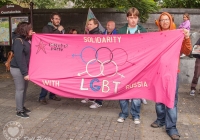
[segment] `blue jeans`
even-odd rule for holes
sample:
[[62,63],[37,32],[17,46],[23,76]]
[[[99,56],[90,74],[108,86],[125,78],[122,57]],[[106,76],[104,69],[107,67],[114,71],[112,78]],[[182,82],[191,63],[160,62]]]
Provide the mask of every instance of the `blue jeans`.
[[176,134],[174,135],[179,135],[178,132],[177,127],[176,129],[177,115],[177,110],[178,94],[179,81],[179,77],[177,74],[177,78],[176,87],[175,96],[174,107],[170,109],[171,108],[166,107],[164,104],[160,103],[156,103],[156,106],[157,120],[154,122],[161,126],[165,125],[167,134],[170,136]]
[[[44,99],[47,95],[48,91],[46,89],[42,88],[41,87],[41,91],[39,99],[40,100]],[[50,92],[49,94],[49,98],[51,99],[56,95]]]
[[[140,117],[141,100],[142,99],[130,99],[132,100],[131,104],[131,108],[130,112],[132,116],[133,119],[139,119]],[[128,117],[129,113],[129,99],[124,99],[126,100],[119,100],[120,105],[121,109],[121,111],[119,115],[119,117],[121,117],[125,119]]]

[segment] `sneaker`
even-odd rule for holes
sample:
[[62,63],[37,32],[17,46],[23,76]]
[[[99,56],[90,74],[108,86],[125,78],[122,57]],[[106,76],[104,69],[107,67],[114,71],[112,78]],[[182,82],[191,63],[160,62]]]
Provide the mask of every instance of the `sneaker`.
[[170,136],[172,140],[179,140],[180,138],[180,136],[175,134]]
[[195,90],[191,90],[190,93],[191,96],[195,96]]
[[97,103],[95,103],[91,105],[90,108],[95,109],[100,107],[103,106]]
[[23,118],[29,118],[29,115],[27,114],[23,111],[19,112],[17,112],[16,116]]
[[28,114],[29,113],[31,113],[31,111],[25,107],[23,107],[24,112]]
[[186,56],[187,55],[183,54],[179,57],[182,58]]
[[46,99],[42,99],[38,101],[40,102],[40,103],[44,105],[48,104],[47,100]]
[[140,124],[140,120],[137,118],[135,119],[134,120],[134,124],[137,124],[135,125]]
[[88,102],[94,103],[94,100],[86,99],[82,100],[81,99],[81,103],[90,103]]
[[57,101],[61,101],[61,98],[57,97],[58,96],[54,96],[50,98],[49,99]]
[[123,123],[125,119],[121,117],[120,116],[117,120],[117,122],[122,123]]
[[141,99],[141,100],[143,104],[147,104],[147,103],[146,99]]

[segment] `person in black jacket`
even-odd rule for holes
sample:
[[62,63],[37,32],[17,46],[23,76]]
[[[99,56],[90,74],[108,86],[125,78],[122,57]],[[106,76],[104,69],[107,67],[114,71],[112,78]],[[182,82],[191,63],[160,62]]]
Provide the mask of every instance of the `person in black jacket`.
[[[98,20],[94,18],[91,18],[87,23],[87,29],[89,30],[89,34],[101,34],[101,33],[98,26],[99,24]],[[80,101],[83,103],[87,103],[90,102],[94,103],[89,107],[92,108],[95,109],[93,108],[98,108],[102,106],[102,101],[104,100],[97,100],[89,99],[85,99]]]
[[[196,87],[198,83],[198,80],[200,76],[200,55],[198,54],[193,54],[193,57],[197,58],[196,59],[195,63],[194,74],[191,85],[191,89],[190,94],[191,96],[195,96]],[[199,40],[194,44],[196,45],[200,45],[200,37]]]
[[[65,31],[63,26],[61,25],[60,24],[61,18],[59,14],[57,13],[52,13],[50,17],[51,22],[50,22],[45,26],[43,27],[42,32],[42,33],[55,34],[64,34]],[[42,88],[41,91],[39,99],[39,102],[44,105],[48,104],[47,103],[47,100],[45,98],[47,95],[48,91],[46,89]],[[51,99],[55,101],[59,101],[62,99],[58,97],[54,94],[50,92],[49,95],[49,99]]]
[[43,33],[58,34],[64,34],[65,32],[64,28],[61,24],[60,26],[61,19],[60,15],[57,13],[52,13],[50,17],[51,22],[47,22],[49,23],[47,25],[43,27],[42,32]]
[[30,109],[29,111],[25,106],[24,108],[24,104],[26,96],[26,92],[28,85],[29,76],[28,75],[28,71],[30,58],[30,54],[31,48],[30,41],[31,37],[34,32],[33,32],[31,24],[26,22],[22,22],[18,24],[18,25],[13,36],[13,44],[11,50],[13,51],[14,55],[13,59],[11,60],[10,67],[11,65],[10,70],[11,74],[13,77],[15,85],[15,95],[17,116],[24,118],[29,118],[29,115],[26,113],[30,113]]

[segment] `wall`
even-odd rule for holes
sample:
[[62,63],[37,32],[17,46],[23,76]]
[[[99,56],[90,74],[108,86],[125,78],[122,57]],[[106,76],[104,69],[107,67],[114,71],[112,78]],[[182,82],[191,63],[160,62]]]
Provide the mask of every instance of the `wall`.
[[[71,28],[75,28],[81,33],[83,33],[84,29],[85,23],[87,16],[88,9],[87,9],[81,8],[83,9],[56,9],[52,10],[47,9],[43,10],[39,9],[35,9],[33,12],[33,20],[34,30],[37,32],[41,32],[43,26],[47,24],[50,21],[49,16],[52,12],[58,12],[61,14],[62,20],[62,24],[65,28],[67,31]],[[167,8],[169,9],[162,9],[159,11],[155,13],[150,14],[149,18],[145,24],[141,24],[149,31],[154,31],[158,30],[154,23],[155,19],[157,19],[159,16],[163,11],[171,13],[175,18],[175,22],[178,27],[182,21],[183,13],[187,12],[188,13],[190,14],[191,27],[191,31],[193,32],[195,31],[200,32],[200,21],[199,23],[200,17],[200,9],[171,9]],[[107,21],[110,20],[114,20],[116,23],[116,27],[117,29],[124,25],[126,22],[126,17],[125,13],[116,11],[115,9],[92,9],[93,12],[102,25],[105,26]]]

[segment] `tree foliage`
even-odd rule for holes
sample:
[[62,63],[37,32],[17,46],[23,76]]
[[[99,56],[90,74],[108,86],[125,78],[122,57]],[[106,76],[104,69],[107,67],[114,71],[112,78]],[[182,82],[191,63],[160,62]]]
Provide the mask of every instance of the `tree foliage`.
[[[145,23],[149,16],[147,15],[150,13],[152,13],[158,10],[159,8],[156,2],[159,0],[71,0],[75,5],[74,8],[114,8],[118,10],[118,11],[122,11],[124,12],[131,7],[135,7],[139,10],[140,14],[140,21]],[[32,2],[33,1],[34,3],[34,9],[49,9],[66,8],[67,3],[70,1],[70,0],[2,0],[0,2],[0,4],[7,4],[10,2],[22,6],[20,7],[24,7],[28,8],[31,1]]]
[[162,7],[169,8],[199,8],[200,6],[200,0],[163,0],[163,2]]
[[1,0],[0,3],[0,7],[1,7],[7,4],[12,4],[12,1],[10,0]]
[[30,4],[30,2],[32,2],[33,1],[34,5],[34,9],[52,9],[65,8],[66,4],[67,4],[68,0],[11,0],[14,4],[21,5],[19,6],[28,8]]
[[154,0],[97,0],[71,0],[75,3],[75,7],[78,8],[114,8],[118,10],[118,11],[122,11],[124,12],[131,7],[135,7],[139,10],[140,14],[140,21],[145,23],[149,16],[147,15],[150,13],[157,11],[159,8]]

